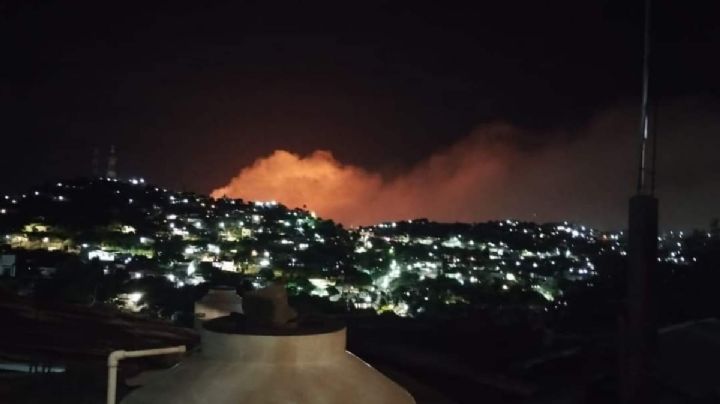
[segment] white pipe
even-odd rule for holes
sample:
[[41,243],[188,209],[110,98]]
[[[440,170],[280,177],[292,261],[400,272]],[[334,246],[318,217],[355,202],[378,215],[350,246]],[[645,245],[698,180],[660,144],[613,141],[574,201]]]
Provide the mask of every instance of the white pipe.
[[107,404],[115,404],[116,396],[117,368],[120,360],[127,358],[160,355],[186,352],[186,347],[184,346],[179,346],[163,348],[142,350],[130,351],[120,350],[111,352],[108,358],[108,377],[107,400]]

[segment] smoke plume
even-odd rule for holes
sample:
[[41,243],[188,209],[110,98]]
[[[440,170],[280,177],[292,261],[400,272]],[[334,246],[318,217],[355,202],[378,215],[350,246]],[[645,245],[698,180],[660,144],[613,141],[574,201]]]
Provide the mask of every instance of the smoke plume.
[[[229,196],[253,200],[276,200],[291,207],[305,207],[347,225],[369,224],[374,222],[425,217],[441,221],[476,221],[511,218],[542,222],[570,220],[606,228],[624,227],[627,199],[634,192],[637,122],[633,108],[619,108],[599,115],[578,130],[529,133],[506,123],[480,126],[459,142],[433,155],[399,175],[387,177],[377,172],[340,162],[329,151],[319,150],[305,156],[282,150],[278,150],[244,168],[226,185],[213,191],[213,197]],[[677,226],[704,225],[717,211],[719,174],[708,175],[706,166],[711,165],[719,143],[717,137],[708,135],[718,129],[718,123],[706,119],[707,114],[692,108],[692,103],[687,102],[669,109],[660,142],[658,186],[665,225]],[[694,158],[685,159],[676,153],[693,152]],[[682,176],[677,171],[678,160],[682,160]]]

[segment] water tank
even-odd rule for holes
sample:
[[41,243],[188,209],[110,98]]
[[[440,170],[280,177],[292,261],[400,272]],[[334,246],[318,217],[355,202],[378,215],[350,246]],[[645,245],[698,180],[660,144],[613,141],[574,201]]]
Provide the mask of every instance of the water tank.
[[128,404],[172,403],[177,404],[205,403],[224,404],[304,404],[346,404],[361,403],[384,404],[410,404],[416,402],[408,392],[378,371],[346,350],[346,330],[344,326],[328,322],[300,323],[296,328],[286,329],[246,330],[237,321],[238,316],[226,316],[203,323],[201,350],[192,354],[178,365],[156,376],[145,385],[129,394],[121,403]]

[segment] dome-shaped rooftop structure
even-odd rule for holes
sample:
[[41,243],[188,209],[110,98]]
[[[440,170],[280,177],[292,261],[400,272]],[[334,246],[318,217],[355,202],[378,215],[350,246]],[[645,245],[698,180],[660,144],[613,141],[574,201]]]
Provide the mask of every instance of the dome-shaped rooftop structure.
[[175,367],[155,376],[144,386],[130,393],[121,403],[128,404],[153,404],[162,403],[185,404],[205,403],[222,404],[304,404],[346,404],[361,403],[384,404],[411,404],[415,402],[411,395],[401,387],[366,363],[346,350],[346,329],[341,323],[320,319],[293,319],[291,326],[274,326],[272,322],[266,322],[236,314],[205,321],[201,328],[201,349]]

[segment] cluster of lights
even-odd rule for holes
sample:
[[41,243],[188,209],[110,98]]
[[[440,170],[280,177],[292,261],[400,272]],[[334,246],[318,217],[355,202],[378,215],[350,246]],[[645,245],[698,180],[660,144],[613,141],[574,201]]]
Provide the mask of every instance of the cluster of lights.
[[[450,279],[465,287],[481,284],[491,285],[499,290],[521,289],[537,292],[548,302],[561,306],[557,301],[562,292],[551,286],[553,278],[558,276],[591,285],[597,273],[591,257],[575,246],[596,243],[601,252],[625,255],[623,232],[598,234],[594,229],[567,223],[537,226],[512,219],[491,223],[502,234],[512,234],[512,238],[488,239],[469,233],[447,234],[443,236],[410,233],[405,223],[389,222],[354,230],[357,236],[349,254],[356,254],[361,262],[356,269],[372,275],[373,281],[370,286],[345,288],[342,292],[355,307],[389,310],[404,316],[421,311],[423,303],[416,307],[417,301],[426,302],[434,298],[421,289],[423,281],[442,278]],[[269,214],[261,208],[278,207],[277,201],[258,201],[248,205],[225,199],[216,200],[170,193],[165,189],[140,187],[119,201],[127,200],[128,204],[140,205],[137,193],[163,193],[159,206],[147,210],[162,228],[157,234],[145,233],[130,225],[121,225],[119,233],[131,235],[138,245],[128,249],[118,246],[106,249],[83,242],[81,252],[91,258],[106,262],[128,263],[127,257],[140,251],[153,251],[153,245],[171,236],[180,236],[184,244],[182,258],[187,265],[164,276],[179,288],[200,282],[195,270],[199,262],[208,262],[224,271],[241,271],[251,273],[260,269],[281,269],[283,265],[302,268],[314,265],[303,261],[306,250],[336,243],[335,236],[316,231],[317,218],[314,213],[300,210],[285,211],[284,215]],[[658,260],[678,264],[686,264],[696,259],[683,254],[682,233],[660,237],[665,253]],[[244,256],[235,245],[246,239],[257,240],[264,234],[273,235],[269,244]],[[406,273],[413,274],[419,283],[410,285],[403,298],[392,297],[399,279]],[[192,215],[173,213],[162,215],[162,205],[188,204],[175,212],[197,209]],[[33,238],[35,244],[40,239],[46,249],[55,248],[62,240],[46,236]],[[335,285],[314,286],[313,293],[331,298],[337,296],[327,290]],[[321,272],[336,271],[341,265],[342,260],[322,264]],[[450,296],[439,300],[449,304],[462,299]],[[523,239],[526,245],[519,249],[511,239]],[[145,184],[144,178],[128,180],[131,185]],[[24,235],[16,243],[33,243]],[[55,195],[54,200],[67,201],[64,195]],[[0,214],[8,214],[7,208],[0,208]],[[558,241],[548,249],[548,240]],[[17,202],[6,194],[5,201]],[[133,276],[143,277],[142,272],[135,272]],[[71,190],[62,192],[73,198]]]

